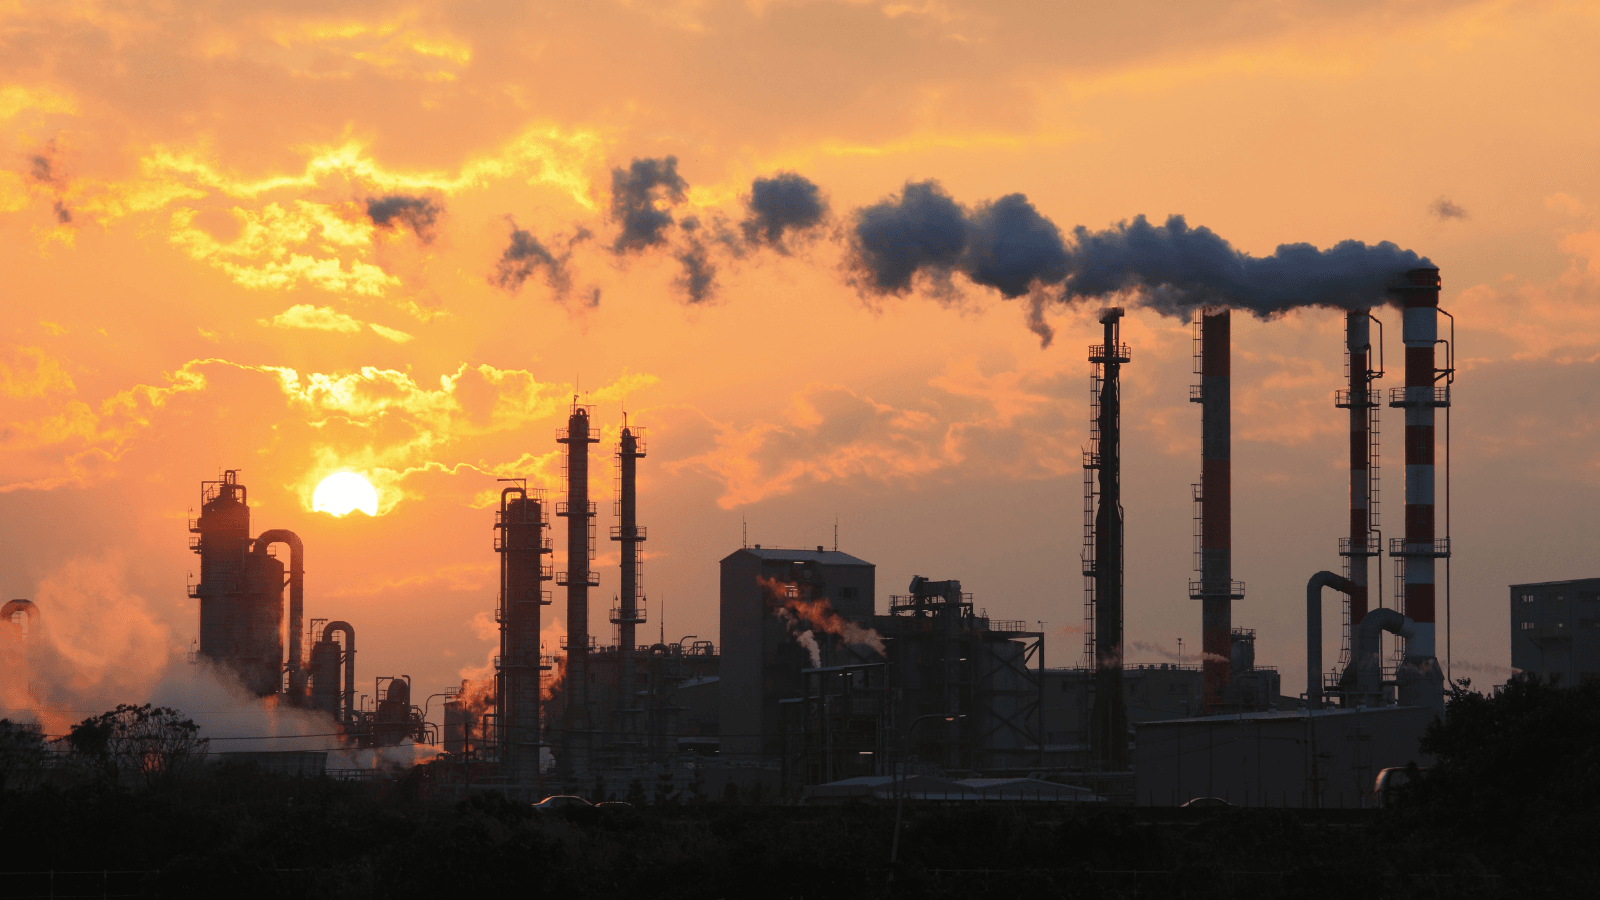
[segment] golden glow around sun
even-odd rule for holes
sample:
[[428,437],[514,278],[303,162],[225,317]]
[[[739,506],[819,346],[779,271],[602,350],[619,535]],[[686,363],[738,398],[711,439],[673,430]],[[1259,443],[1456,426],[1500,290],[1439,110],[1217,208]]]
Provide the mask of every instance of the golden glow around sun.
[[327,476],[316,488],[313,497],[313,510],[330,513],[335,516],[341,516],[358,509],[371,516],[376,516],[378,507],[377,489],[361,475],[353,472],[340,472]]

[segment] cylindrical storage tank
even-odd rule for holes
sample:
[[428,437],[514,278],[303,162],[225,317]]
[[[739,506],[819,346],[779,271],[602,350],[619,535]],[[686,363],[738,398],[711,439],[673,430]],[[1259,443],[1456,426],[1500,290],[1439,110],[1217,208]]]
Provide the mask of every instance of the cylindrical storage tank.
[[312,708],[326,712],[337,720],[340,715],[340,701],[341,697],[339,675],[341,649],[335,641],[324,639],[314,643],[310,656],[310,691]]
[[249,690],[260,696],[274,695],[281,691],[283,670],[283,610],[282,593],[286,571],[285,565],[276,558],[260,554],[250,554],[247,558],[249,563],[244,582],[245,592],[239,596],[234,610],[232,655],[236,667]]
[[464,753],[467,747],[468,712],[461,700],[447,700],[444,705],[443,748],[446,753],[459,754]]

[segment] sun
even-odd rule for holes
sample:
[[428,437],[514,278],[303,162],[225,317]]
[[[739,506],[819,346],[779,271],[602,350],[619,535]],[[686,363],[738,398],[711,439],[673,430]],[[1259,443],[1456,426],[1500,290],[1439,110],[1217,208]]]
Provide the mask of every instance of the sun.
[[353,472],[338,472],[326,477],[316,488],[313,497],[313,510],[326,512],[336,516],[342,516],[358,509],[370,516],[376,516],[378,507],[378,493],[369,481],[361,475]]

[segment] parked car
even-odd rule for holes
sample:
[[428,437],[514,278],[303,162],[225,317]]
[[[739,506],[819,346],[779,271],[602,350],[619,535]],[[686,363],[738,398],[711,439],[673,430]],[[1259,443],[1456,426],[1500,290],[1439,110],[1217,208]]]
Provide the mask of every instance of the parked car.
[[535,810],[555,810],[575,808],[585,808],[594,806],[590,802],[581,797],[573,795],[552,795],[532,805]]
[[618,801],[612,800],[610,801],[605,801],[595,804],[596,808],[616,810],[633,808],[633,804],[625,801]]
[[[1410,781],[1410,777],[1406,767],[1389,767],[1381,770],[1375,778],[1373,792],[1377,807],[1382,808],[1393,805],[1396,789]],[[1419,767],[1419,774],[1427,771],[1427,767]]]
[[1181,804],[1179,808],[1202,809],[1233,808],[1235,805],[1221,798],[1211,797],[1200,797],[1191,799]]

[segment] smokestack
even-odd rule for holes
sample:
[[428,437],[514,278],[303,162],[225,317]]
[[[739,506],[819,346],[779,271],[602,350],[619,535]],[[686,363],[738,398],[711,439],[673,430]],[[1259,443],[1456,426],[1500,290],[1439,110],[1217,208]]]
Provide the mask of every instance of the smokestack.
[[1203,701],[1205,712],[1217,712],[1223,705],[1231,674],[1232,643],[1231,601],[1244,598],[1243,586],[1231,578],[1231,311],[1225,308],[1199,311],[1198,318],[1200,341],[1198,360],[1201,383],[1198,397],[1190,396],[1202,406],[1202,472],[1198,498],[1201,508],[1198,540],[1200,581],[1191,585],[1191,598],[1202,600],[1202,663]]
[[1390,406],[1405,409],[1406,504],[1404,538],[1391,540],[1390,553],[1396,562],[1397,587],[1403,587],[1402,612],[1415,623],[1415,636],[1406,641],[1401,671],[1397,673],[1402,703],[1443,709],[1443,676],[1435,656],[1435,560],[1449,557],[1448,539],[1437,539],[1435,523],[1435,410],[1449,405],[1449,386],[1435,386],[1451,372],[1436,366],[1437,322],[1440,285],[1438,268],[1411,268],[1389,290],[1404,307],[1405,386],[1391,391]]
[[557,516],[567,517],[567,571],[557,574],[557,583],[567,588],[567,643],[565,663],[566,704],[561,741],[563,751],[562,768],[570,774],[587,775],[589,742],[593,727],[589,698],[588,650],[589,646],[588,587],[598,585],[598,575],[590,570],[591,555],[594,551],[593,532],[596,511],[588,496],[588,445],[600,440],[590,429],[591,407],[579,405],[575,395],[567,429],[558,433],[557,442],[567,444],[566,462],[567,500],[557,505]]
[[500,587],[497,619],[500,624],[500,655],[497,660],[495,701],[501,773],[512,784],[531,784],[539,777],[540,747],[540,674],[542,670],[540,646],[541,608],[545,603],[543,555],[552,551],[543,533],[546,525],[541,498],[529,494],[525,486],[504,488],[496,522],[495,549],[500,555]]
[[[619,605],[612,611],[611,622],[618,626],[618,704],[623,711],[635,708],[634,685],[634,659],[637,646],[636,627],[646,621],[642,594],[640,545],[647,537],[646,529],[637,524],[636,482],[637,460],[646,457],[643,429],[628,425],[625,416],[616,456],[619,478],[616,512],[622,521],[611,529],[611,539],[619,542],[621,547]],[[630,719],[624,723],[630,732],[635,723]]]
[[[1350,502],[1349,507],[1349,536],[1341,542],[1340,553],[1345,558],[1348,589],[1348,636],[1350,659],[1357,669],[1379,665],[1380,647],[1363,645],[1361,624],[1369,609],[1369,559],[1381,552],[1376,536],[1379,529],[1377,479],[1378,430],[1377,425],[1378,395],[1371,387],[1371,382],[1382,375],[1381,365],[1374,369],[1369,325],[1374,321],[1368,310],[1358,309],[1347,312],[1348,390],[1336,393],[1336,407],[1349,409],[1350,436],[1349,453]],[[1345,685],[1346,705],[1353,706],[1378,699],[1347,696],[1359,688],[1352,682]],[[1322,672],[1315,674],[1320,686]]]
[[1091,377],[1092,429],[1084,468],[1096,471],[1097,477],[1086,477],[1086,510],[1095,509],[1086,537],[1084,566],[1090,603],[1093,608],[1095,689],[1090,725],[1091,756],[1102,769],[1120,770],[1127,768],[1127,713],[1122,693],[1124,520],[1120,496],[1120,365],[1130,362],[1129,348],[1120,343],[1119,321],[1124,311],[1119,306],[1103,310],[1099,319],[1104,327],[1104,344],[1090,347],[1089,360],[1094,366]]

